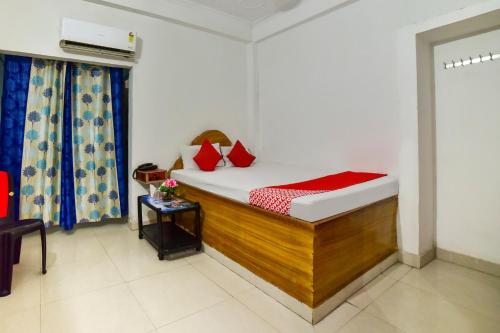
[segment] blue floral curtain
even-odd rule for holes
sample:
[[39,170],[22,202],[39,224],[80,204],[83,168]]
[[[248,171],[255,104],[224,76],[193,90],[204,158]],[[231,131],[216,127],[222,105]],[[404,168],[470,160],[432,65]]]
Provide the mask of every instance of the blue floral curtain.
[[[0,170],[8,171],[13,177],[15,188],[19,189],[20,184],[25,122],[26,106],[28,98],[28,89],[30,81],[30,76],[32,60],[30,58],[14,56],[6,56],[4,64],[4,76],[2,100],[2,109],[0,133]],[[15,191],[16,202],[19,202],[19,191]],[[16,217],[19,216],[19,207],[16,205]]]
[[47,225],[58,225],[67,230],[72,229],[75,223],[103,221],[111,217],[121,217],[127,215],[127,194],[122,135],[122,70],[83,64],[76,64],[47,60],[7,56],[5,60],[5,74],[2,103],[2,117],[0,137],[0,169],[9,171],[15,178],[18,197],[21,218],[43,218]]
[[20,214],[20,219],[39,218],[44,220],[47,225],[59,224],[60,215],[61,173],[62,134],[63,130],[62,121],[64,102],[64,91],[66,64],[64,62],[38,59],[34,59],[32,65],[31,74],[25,118],[24,143],[22,163]]
[[79,64],[75,64],[73,70],[73,91],[72,100],[74,165],[76,204],[76,219],[80,223],[101,221],[113,217],[121,217],[120,200],[115,149],[114,124],[111,94],[111,80],[109,68]]

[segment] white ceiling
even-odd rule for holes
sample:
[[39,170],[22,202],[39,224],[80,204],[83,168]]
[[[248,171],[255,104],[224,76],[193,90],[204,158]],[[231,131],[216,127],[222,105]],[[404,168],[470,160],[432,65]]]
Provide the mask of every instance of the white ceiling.
[[278,12],[286,10],[294,7],[303,0],[165,0],[177,4],[190,6],[195,5],[200,5],[211,8],[216,10],[248,21],[253,22],[269,17]]

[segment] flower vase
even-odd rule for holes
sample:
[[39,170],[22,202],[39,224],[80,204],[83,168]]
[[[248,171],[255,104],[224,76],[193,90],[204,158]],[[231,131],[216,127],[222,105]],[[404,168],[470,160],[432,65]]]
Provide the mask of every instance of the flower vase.
[[163,201],[171,201],[173,200],[173,196],[175,192],[177,185],[177,183],[175,179],[166,179],[162,184],[159,189],[160,191],[164,193]]

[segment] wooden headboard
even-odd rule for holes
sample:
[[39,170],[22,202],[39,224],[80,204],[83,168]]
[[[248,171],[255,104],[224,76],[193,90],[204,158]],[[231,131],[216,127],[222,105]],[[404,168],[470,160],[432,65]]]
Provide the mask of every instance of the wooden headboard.
[[[192,140],[191,145],[201,145],[206,138],[212,143],[218,143],[222,146],[231,146],[232,144],[231,140],[222,132],[217,130],[207,130]],[[183,169],[183,162],[180,156],[175,162],[173,166],[169,169],[168,174],[170,177],[170,172],[173,170]]]

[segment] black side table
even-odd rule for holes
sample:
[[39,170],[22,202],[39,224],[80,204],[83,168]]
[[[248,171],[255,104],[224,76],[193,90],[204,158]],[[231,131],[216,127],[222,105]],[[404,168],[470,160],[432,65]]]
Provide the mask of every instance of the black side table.
[[[148,195],[138,196],[138,207],[139,239],[145,238],[154,248],[158,250],[158,259],[163,260],[165,256],[173,253],[192,249],[201,250],[201,242],[200,207],[199,203],[192,202],[181,198],[175,197],[170,201],[156,200]],[[177,225],[175,221],[176,213],[195,211],[195,231],[196,235],[192,235]],[[143,225],[142,210],[142,204],[156,212],[157,224]],[[162,216],[171,216],[171,223],[165,223],[162,222]]]

